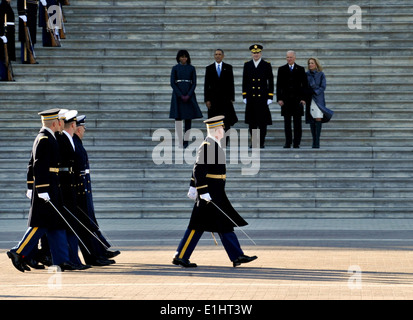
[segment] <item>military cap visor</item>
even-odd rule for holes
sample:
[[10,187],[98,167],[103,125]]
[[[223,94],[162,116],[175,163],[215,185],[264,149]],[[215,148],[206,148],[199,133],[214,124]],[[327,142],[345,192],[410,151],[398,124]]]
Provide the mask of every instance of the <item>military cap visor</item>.
[[77,126],[85,126],[85,120],[86,116],[84,115],[79,115],[78,117],[77,115],[77,120],[76,122]]
[[56,108],[52,109],[50,109],[39,112],[38,115],[40,115],[42,120],[45,121],[58,119],[59,117],[59,113],[60,109]]
[[249,50],[253,53],[258,53],[262,51],[263,50],[263,46],[258,44],[253,44],[255,45],[251,45],[249,48]]
[[221,115],[222,116],[218,116],[205,120],[204,123],[206,124],[207,128],[216,128],[220,126],[223,126],[224,128],[224,121],[223,121],[225,117]]
[[77,121],[77,117],[78,111],[76,110],[69,110],[69,111],[65,113],[65,117],[64,122],[67,123],[73,121]]

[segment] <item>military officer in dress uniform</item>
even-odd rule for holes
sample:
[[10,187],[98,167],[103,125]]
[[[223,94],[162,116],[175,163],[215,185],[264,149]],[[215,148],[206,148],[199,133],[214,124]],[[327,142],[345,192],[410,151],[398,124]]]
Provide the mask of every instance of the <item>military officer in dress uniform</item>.
[[76,187],[77,189],[77,204],[78,208],[81,213],[79,218],[84,224],[94,235],[85,230],[80,231],[80,236],[90,252],[87,252],[81,244],[80,248],[83,256],[86,263],[95,266],[107,266],[116,262],[110,258],[120,255],[120,251],[112,251],[108,250],[111,246],[101,232],[95,215],[92,192],[89,161],[87,152],[84,147],[82,141],[85,131],[85,115],[79,115],[76,122],[77,126],[73,139],[75,146],[76,159],[75,164]]
[[5,55],[4,44],[7,48],[8,57],[10,61],[16,61],[15,46],[15,18],[13,10],[10,5],[11,0],[1,0],[0,7],[0,71],[0,75],[3,80],[7,80],[7,76],[6,69],[4,64],[5,60]]
[[59,146],[60,156],[59,177],[63,200],[63,208],[62,213],[70,224],[71,228],[68,227],[66,231],[69,247],[69,253],[71,262],[77,266],[77,268],[82,270],[91,266],[87,265],[83,265],[78,255],[79,245],[78,236],[83,227],[79,222],[80,214],[77,208],[76,188],[75,165],[76,158],[75,147],[73,140],[73,136],[76,129],[76,124],[78,111],[74,110],[68,110],[63,116],[63,120],[64,124],[61,132],[57,132],[56,136]]
[[[242,90],[243,100],[246,105],[245,118],[245,123],[248,124],[251,136],[253,139],[253,129],[259,129],[260,135],[260,147],[265,148],[265,139],[268,125],[272,125],[272,119],[269,106],[273,101],[274,91],[274,78],[271,64],[268,62],[262,59],[262,55],[263,45],[255,44],[249,47],[252,54],[252,59],[244,64],[242,86]],[[258,147],[253,145],[251,146]]]
[[59,127],[59,122],[58,117],[59,109],[51,109],[38,113],[41,117],[43,125],[34,142],[27,172],[28,182],[28,193],[31,197],[31,205],[28,222],[29,227],[19,244],[6,253],[11,260],[15,268],[22,272],[30,270],[25,260],[37,246],[39,241],[43,235],[47,235],[52,257],[53,264],[60,266],[61,270],[73,270],[76,268],[70,263],[64,221],[56,210],[61,211],[62,207],[62,201],[61,192],[59,186],[58,166],[60,161],[59,156],[59,146],[54,135]]
[[[197,265],[188,261],[191,255],[204,231],[217,232],[221,239],[223,245],[234,267],[255,260],[256,256],[251,257],[244,255],[234,230],[234,225],[233,221],[239,226],[244,226],[248,224],[237,212],[232,206],[225,193],[226,172],[225,153],[220,144],[220,140],[225,136],[224,125],[224,116],[216,116],[205,121],[208,132],[208,136],[199,148],[197,154],[197,159],[194,167],[188,195],[192,199],[196,200],[188,227],[178,247],[172,263],[176,265],[180,265],[184,267],[196,267]],[[211,200],[233,220],[229,219],[210,202]]]
[[17,6],[19,18],[19,40],[21,43],[21,59],[22,63],[26,64],[30,64],[29,56],[25,44],[26,40],[24,22],[28,28],[28,33],[30,37],[33,48],[36,43],[37,27],[38,0],[17,0]]

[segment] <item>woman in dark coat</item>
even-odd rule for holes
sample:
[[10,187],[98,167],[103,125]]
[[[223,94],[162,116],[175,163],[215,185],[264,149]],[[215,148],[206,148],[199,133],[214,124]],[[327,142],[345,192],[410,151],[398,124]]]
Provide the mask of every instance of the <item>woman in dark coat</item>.
[[326,79],[325,75],[322,71],[322,66],[317,58],[308,58],[308,66],[309,70],[307,72],[306,71],[309,89],[308,96],[306,100],[306,123],[310,124],[311,131],[313,139],[313,143],[312,148],[320,148],[320,137],[323,122],[329,122],[334,112],[326,107],[324,92],[326,88]]
[[175,128],[180,147],[187,147],[188,143],[187,141],[183,141],[182,132],[182,120],[185,120],[185,132],[191,129],[191,119],[202,118],[202,113],[197,102],[195,93],[196,83],[196,72],[195,67],[191,65],[191,60],[188,51],[184,50],[179,50],[175,60],[179,63],[173,67],[171,72],[170,83],[173,90],[169,118],[175,119]]

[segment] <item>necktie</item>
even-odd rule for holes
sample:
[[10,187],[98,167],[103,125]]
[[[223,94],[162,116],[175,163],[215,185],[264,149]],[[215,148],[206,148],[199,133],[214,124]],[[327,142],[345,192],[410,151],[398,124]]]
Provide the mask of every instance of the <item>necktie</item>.
[[217,72],[219,78],[221,73],[220,65],[217,66]]
[[293,71],[293,67],[291,65],[290,67],[290,71],[292,72]]

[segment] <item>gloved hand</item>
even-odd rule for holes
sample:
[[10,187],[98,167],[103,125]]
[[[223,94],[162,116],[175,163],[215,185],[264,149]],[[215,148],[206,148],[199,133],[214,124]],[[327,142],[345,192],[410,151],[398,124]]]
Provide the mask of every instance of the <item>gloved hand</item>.
[[196,200],[197,196],[197,192],[196,188],[195,188],[191,186],[189,189],[187,196],[191,199]]
[[272,99],[268,99],[267,101],[267,105],[269,105],[274,101]]
[[183,102],[187,102],[188,101],[190,97],[187,95],[182,95],[181,98],[183,101]]
[[27,16],[25,15],[20,15],[19,18],[23,20],[25,22],[27,22]]
[[26,197],[29,199],[31,199],[32,195],[32,190],[28,189],[26,193]]
[[49,194],[46,192],[47,193],[42,193],[38,194],[38,197],[41,198],[46,201],[46,202],[50,200]]
[[2,39],[4,43],[7,43],[7,37],[5,36],[1,36],[0,38]]
[[243,99],[244,104],[247,104],[247,99],[245,99],[247,98]]
[[205,194],[200,195],[200,198],[208,202],[212,201],[212,199],[209,193],[205,193]]
[[46,7],[47,5],[47,1],[45,0],[41,0],[39,1],[43,4],[42,5]]

